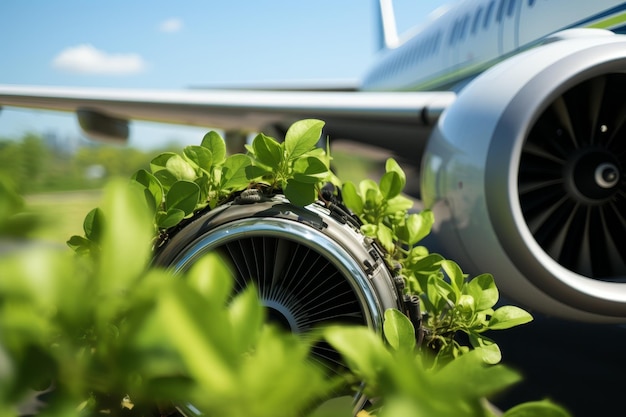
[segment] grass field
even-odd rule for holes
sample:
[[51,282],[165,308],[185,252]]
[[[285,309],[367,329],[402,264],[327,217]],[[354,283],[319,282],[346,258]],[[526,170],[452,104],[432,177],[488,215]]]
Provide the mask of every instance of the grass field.
[[83,235],[83,221],[87,213],[100,204],[101,194],[101,190],[92,190],[88,191],[77,191],[65,192],[45,193],[29,195],[25,197],[28,210],[40,215],[43,220],[43,226],[37,230],[35,237],[41,239],[57,243],[64,243],[73,235]]

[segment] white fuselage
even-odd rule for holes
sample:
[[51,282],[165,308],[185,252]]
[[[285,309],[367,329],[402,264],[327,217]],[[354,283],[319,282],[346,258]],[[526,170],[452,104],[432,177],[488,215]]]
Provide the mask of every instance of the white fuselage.
[[364,78],[361,89],[367,91],[393,91],[408,90],[413,91],[455,89],[483,71],[511,55],[535,45],[550,35],[563,30],[577,28],[593,28],[608,29],[618,33],[626,33],[626,2],[610,0],[465,0],[439,12],[437,16],[401,39],[397,48],[381,50],[377,62]]

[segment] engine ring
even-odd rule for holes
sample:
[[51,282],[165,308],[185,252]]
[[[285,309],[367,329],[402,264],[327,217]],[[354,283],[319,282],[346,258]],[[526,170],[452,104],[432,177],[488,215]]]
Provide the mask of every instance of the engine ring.
[[[199,216],[172,236],[155,254],[153,264],[171,268],[177,273],[184,272],[201,257],[210,252],[219,252],[231,265],[236,281],[235,293],[240,292],[250,281],[255,284],[270,319],[287,330],[304,334],[318,325],[331,323],[365,325],[381,334],[384,311],[388,308],[402,309],[402,302],[390,271],[386,266],[379,250],[370,239],[365,238],[354,224],[341,218],[318,204],[312,204],[304,208],[294,206],[281,196],[259,202],[242,204],[236,200]],[[336,363],[336,358],[325,353],[324,348],[314,347],[314,354]]]

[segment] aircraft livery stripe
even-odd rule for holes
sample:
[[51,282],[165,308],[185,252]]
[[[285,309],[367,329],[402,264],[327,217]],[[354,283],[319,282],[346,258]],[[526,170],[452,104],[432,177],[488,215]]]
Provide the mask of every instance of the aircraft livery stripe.
[[569,26],[568,28],[582,27],[601,28],[608,28],[611,26],[606,22],[616,19],[612,24],[618,24],[626,21],[626,14],[623,12],[626,11],[626,3],[622,3],[621,5],[616,6],[601,13],[590,17],[575,23]]
[[618,25],[624,24],[626,21],[626,11],[620,14],[590,25],[587,27],[593,28],[608,29]]

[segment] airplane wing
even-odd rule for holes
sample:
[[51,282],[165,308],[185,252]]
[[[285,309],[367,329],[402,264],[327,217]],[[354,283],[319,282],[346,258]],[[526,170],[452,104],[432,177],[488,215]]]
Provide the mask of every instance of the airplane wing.
[[88,135],[120,140],[128,139],[127,120],[141,120],[207,127],[239,132],[285,132],[290,123],[303,118],[318,118],[326,122],[326,134],[334,138],[346,138],[390,149],[399,155],[415,157],[417,162],[434,123],[445,108],[455,100],[455,94],[450,92],[369,92],[321,91],[204,90],[147,90],[0,85],[0,106],[51,110],[77,113],[82,127]]

